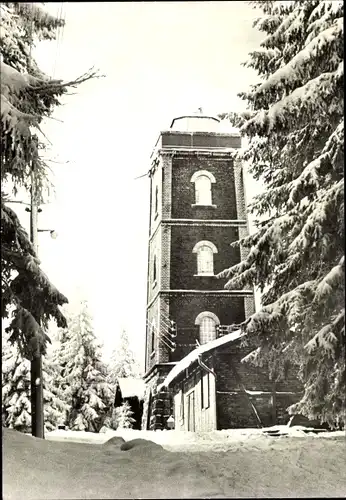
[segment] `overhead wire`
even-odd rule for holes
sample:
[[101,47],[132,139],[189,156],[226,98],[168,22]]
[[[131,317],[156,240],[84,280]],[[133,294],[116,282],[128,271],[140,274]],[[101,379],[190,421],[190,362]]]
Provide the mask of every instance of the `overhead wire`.
[[[175,349],[176,345],[175,342],[174,342],[164,334],[158,330],[158,329],[154,323],[149,321],[147,318],[146,325],[146,326],[150,328],[151,331],[154,331],[155,336],[160,340],[171,350]],[[168,345],[168,341],[169,342],[173,345],[172,346]],[[166,338],[166,342],[165,340]],[[174,344],[174,348],[173,346]]]
[[170,327],[168,327],[161,321],[160,325],[160,329],[161,327],[169,337],[175,338],[177,336],[175,335],[170,331]]
[[[170,319],[165,313],[161,311],[161,320],[163,321],[167,328],[173,331],[176,330],[176,322]],[[174,336],[176,336],[175,334]]]
[[56,50],[52,74],[52,78],[54,78],[57,67],[57,63],[59,58],[59,53],[61,49],[62,40],[63,40],[64,31],[66,16],[66,11],[64,6],[64,2],[60,2],[60,6],[58,9],[57,17],[58,21],[63,21],[63,23],[59,23],[57,30],[56,40],[57,42]]
[[171,324],[171,325],[175,323],[174,321],[170,319],[170,318],[164,311],[160,311],[161,316],[170,324]]
[[176,345],[176,343],[172,340],[164,333],[155,327],[154,330],[154,331],[158,338],[162,339],[163,341],[165,340],[171,344],[170,349],[175,349]]
[[162,317],[161,320],[161,324],[164,325],[167,330],[171,333],[170,330],[172,330],[173,326],[168,324],[167,323]]

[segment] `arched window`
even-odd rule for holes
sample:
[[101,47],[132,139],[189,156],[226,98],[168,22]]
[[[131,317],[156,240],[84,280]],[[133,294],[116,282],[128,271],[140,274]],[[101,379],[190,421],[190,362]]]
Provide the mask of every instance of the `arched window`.
[[220,323],[219,319],[215,314],[211,312],[206,311],[199,314],[196,319],[195,324],[199,326],[199,340],[200,344],[204,344],[215,339],[216,339],[216,328]]
[[215,183],[215,177],[210,172],[203,170],[194,173],[191,179],[191,182],[195,183],[195,205],[212,205],[212,183]]
[[193,249],[193,253],[197,253],[197,274],[203,276],[210,276],[214,275],[214,259],[213,254],[218,252],[216,246],[211,242],[203,240],[197,243]]

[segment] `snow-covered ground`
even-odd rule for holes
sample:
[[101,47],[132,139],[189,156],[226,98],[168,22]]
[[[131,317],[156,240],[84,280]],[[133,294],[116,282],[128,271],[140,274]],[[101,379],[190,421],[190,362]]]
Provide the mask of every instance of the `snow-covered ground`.
[[243,429],[233,429],[209,432],[159,431],[143,431],[128,429],[114,431],[109,429],[104,433],[97,434],[88,432],[82,432],[57,430],[46,434],[46,439],[57,441],[68,441],[73,442],[102,444],[109,440],[112,436],[119,436],[127,441],[138,438],[149,440],[161,445],[165,449],[171,451],[187,451],[191,452],[206,451],[210,450],[211,448],[215,451],[226,451],[240,447],[258,448],[266,449],[270,441],[269,431],[277,431],[278,435],[276,439],[280,438],[280,442],[284,448],[286,442],[283,437],[301,438],[309,436],[313,439],[320,438],[328,438],[345,437],[345,431],[323,432],[317,434],[309,432],[309,428],[301,426],[288,427],[283,425],[260,429],[253,428]]
[[[45,441],[5,429],[3,433],[3,468],[4,500],[23,499],[36,499],[165,498],[296,497],[344,497],[346,493],[346,441],[344,432],[313,434],[303,432],[303,428],[287,428],[282,426],[277,428],[280,434],[276,437],[267,435],[258,429],[248,429],[195,433],[172,431],[109,431],[103,434],[66,431],[55,431],[47,434]],[[122,451],[119,444],[103,444],[115,436],[121,436],[127,441],[138,438],[150,440],[153,444],[148,446],[140,445],[127,451]]]

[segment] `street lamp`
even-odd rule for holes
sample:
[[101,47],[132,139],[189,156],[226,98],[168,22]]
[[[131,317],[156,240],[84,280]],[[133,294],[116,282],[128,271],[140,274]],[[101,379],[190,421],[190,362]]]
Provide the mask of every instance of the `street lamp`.
[[39,229],[36,231],[41,232],[49,232],[52,239],[57,239],[58,235],[58,234],[55,230],[49,229]]

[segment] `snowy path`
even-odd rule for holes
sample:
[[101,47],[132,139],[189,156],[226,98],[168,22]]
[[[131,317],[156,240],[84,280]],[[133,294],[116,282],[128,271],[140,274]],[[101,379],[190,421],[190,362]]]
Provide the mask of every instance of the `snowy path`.
[[[218,432],[199,435],[191,433],[126,431],[104,435],[91,435],[87,433],[55,432],[43,441],[11,431],[4,430],[4,469],[3,474],[4,500],[25,499],[156,498],[289,497],[344,497],[346,492],[346,457],[345,437],[341,432],[327,436],[283,436],[279,438],[264,436],[256,430]],[[139,437],[149,439],[163,445],[165,449],[158,447],[140,447],[127,451],[121,451],[119,446],[101,444],[113,435],[120,434],[127,440]],[[89,443],[69,442],[73,440],[89,440]]]

